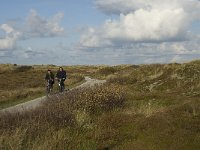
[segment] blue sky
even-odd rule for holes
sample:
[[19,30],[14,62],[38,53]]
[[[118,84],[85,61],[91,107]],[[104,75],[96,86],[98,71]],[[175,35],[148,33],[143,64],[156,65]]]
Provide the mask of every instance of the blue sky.
[[182,62],[189,61],[200,58],[200,2],[197,0],[168,0],[164,1],[158,0],[80,0],[6,0],[0,0],[0,63],[35,64],[52,64],[63,65],[86,64],[111,64],[109,65],[126,64],[159,63]]

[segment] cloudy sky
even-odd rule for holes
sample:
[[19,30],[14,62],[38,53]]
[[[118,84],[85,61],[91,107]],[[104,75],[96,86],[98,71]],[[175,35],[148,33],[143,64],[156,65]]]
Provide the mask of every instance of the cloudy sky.
[[200,58],[200,0],[108,0],[0,0],[0,63],[35,64],[52,64],[63,65],[86,64],[108,64],[112,65],[123,64],[166,63],[175,62],[184,62]]

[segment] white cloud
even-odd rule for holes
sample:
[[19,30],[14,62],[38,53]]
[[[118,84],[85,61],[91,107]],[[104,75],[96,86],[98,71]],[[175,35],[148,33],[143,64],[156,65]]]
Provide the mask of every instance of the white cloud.
[[98,8],[104,12],[109,14],[113,13],[115,14],[126,13],[130,13],[128,12],[133,11],[141,7],[141,2],[143,2],[143,0],[133,0],[135,1],[131,0],[96,0],[96,3],[95,1],[97,8]]
[[193,15],[197,15],[199,13],[195,10],[199,9],[200,5],[198,0],[163,0],[165,1],[157,0],[96,0],[95,3],[97,7],[98,8],[104,12],[106,13],[113,14],[127,14],[131,12],[137,11],[139,9],[147,10],[156,9],[171,9],[184,8],[185,10],[193,13]]
[[107,40],[103,37],[105,37],[103,34],[103,28],[102,30],[98,30],[94,28],[87,28],[89,29],[85,31],[81,36],[80,43],[80,47],[86,48],[91,47],[100,47],[112,45],[112,43],[108,40]]
[[92,64],[102,64],[100,63],[107,64],[114,64],[112,65],[121,64],[133,64],[154,63],[160,63],[179,62],[183,62],[190,61],[194,59],[199,59],[200,57],[200,38],[186,41],[172,42],[150,43],[123,43],[120,45],[113,45],[101,47],[82,47],[82,49],[80,49],[80,56],[84,56],[85,57],[83,58],[88,60],[83,60],[83,62],[88,62]]
[[28,16],[26,20],[24,29],[22,29],[26,38],[39,37],[55,37],[64,35],[65,31],[64,28],[59,25],[59,23],[63,17],[64,15],[63,13],[59,13],[52,17],[48,19],[46,18],[41,17],[35,10],[31,10],[29,15]]
[[[104,27],[106,35],[109,39],[116,40],[134,41],[136,42],[145,41],[149,42],[150,41],[162,41],[169,40],[174,38],[179,37],[184,30],[184,23],[187,15],[185,14],[184,10],[180,8],[181,9],[171,10],[143,10],[141,9],[134,12],[136,13],[130,13],[126,15],[120,15],[120,17],[119,21],[111,21],[113,20],[107,21],[104,25]],[[173,21],[173,26],[172,24]]]
[[7,24],[2,24],[0,27],[0,29],[4,31],[5,33],[5,37],[0,39],[0,50],[3,49],[3,50],[6,49],[12,49],[14,47],[17,40],[21,35],[22,34],[18,31],[17,31]]
[[120,14],[119,19],[111,20],[106,20],[102,27],[90,30],[81,37],[80,45],[84,47],[94,47],[98,46],[101,47],[113,45],[117,44],[121,44],[129,42],[157,42],[180,41],[187,39],[188,26],[193,22],[200,19],[200,13],[199,15],[200,6],[200,2],[197,0],[167,0],[163,1],[157,0],[96,0],[97,7],[107,13]]
[[24,22],[25,23],[20,24],[20,27],[14,27],[8,24],[4,24],[0,25],[0,30],[1,30],[6,34],[1,35],[0,42],[0,50],[11,49],[12,49],[16,46],[16,42],[20,40],[35,38],[55,37],[63,36],[65,33],[65,32],[64,28],[59,25],[61,24],[59,24],[64,15],[63,13],[58,13],[52,17],[48,19],[41,17],[35,10],[31,10],[30,13]]

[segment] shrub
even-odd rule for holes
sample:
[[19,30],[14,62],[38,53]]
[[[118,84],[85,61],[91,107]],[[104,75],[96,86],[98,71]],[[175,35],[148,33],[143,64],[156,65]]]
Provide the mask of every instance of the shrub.
[[34,68],[31,66],[20,66],[16,68],[15,71],[16,72],[25,72]]
[[136,78],[129,76],[118,76],[120,75],[113,77],[109,78],[107,82],[110,83],[118,84],[122,85],[133,84],[137,82],[138,80]]
[[58,98],[65,104],[62,104],[68,107],[72,107],[70,109],[74,110],[78,110],[85,111],[90,114],[99,113],[99,112],[113,110],[111,109],[122,107],[124,106],[125,98],[125,93],[123,89],[123,88],[120,87],[115,85],[107,85],[105,86],[101,85],[103,86],[98,86],[90,88],[86,88],[78,89],[68,92],[67,94],[60,97],[56,97],[56,96],[51,97],[52,100],[56,100]]
[[106,76],[111,74],[115,74],[113,73],[118,72],[116,71],[118,70],[113,67],[105,67],[98,70],[98,72],[99,74],[106,75]]
[[66,84],[69,85],[73,85],[80,82],[84,80],[84,76],[79,74],[74,74],[70,75],[67,77]]
[[79,99],[78,103],[79,107],[82,106],[80,107],[84,106],[83,108],[90,113],[95,113],[99,111],[107,111],[111,110],[115,108],[123,107],[125,99],[125,94],[122,88],[118,86],[110,85],[112,86],[105,86],[97,87],[93,89],[89,89],[87,92],[83,90],[81,91],[80,96],[81,94],[81,99]]
[[[55,95],[51,97],[39,108],[25,112],[21,114],[6,114],[0,115],[0,135],[2,135],[0,138],[0,149],[9,149],[14,146],[15,148],[24,149],[31,149],[35,147],[45,146],[45,144],[40,142],[41,140],[47,142],[50,147],[56,145],[52,144],[57,142],[60,147],[69,145],[73,147],[80,146],[82,147],[82,143],[86,147],[94,146],[94,142],[88,143],[88,141],[82,139],[78,134],[84,135],[82,126],[90,122],[93,117],[96,113],[95,119],[101,112],[110,111],[116,108],[124,107],[125,97],[125,93],[123,89],[118,86],[110,85],[103,86],[103,85],[99,87],[79,89],[71,91],[61,94]],[[61,138],[54,138],[53,140],[51,136],[57,136],[57,132],[60,133],[58,136],[64,138],[63,142],[60,143]],[[74,138],[78,138],[83,141],[77,141],[69,142]],[[51,139],[53,143],[48,143]],[[66,141],[67,142],[71,143],[66,145]],[[80,145],[72,145],[76,143]],[[10,143],[10,139],[13,139]],[[93,129],[93,127],[90,128]]]

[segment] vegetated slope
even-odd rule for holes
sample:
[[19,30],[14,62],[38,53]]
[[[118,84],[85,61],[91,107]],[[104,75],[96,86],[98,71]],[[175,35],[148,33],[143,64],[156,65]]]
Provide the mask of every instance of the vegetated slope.
[[[55,96],[56,94],[57,97],[60,96],[61,93],[57,92],[53,93],[50,94],[50,95],[37,98],[30,101],[26,102],[10,107],[9,107],[5,109],[0,110],[0,114],[5,113],[20,113],[24,112],[25,113],[27,111],[33,110],[39,107],[52,96]],[[106,81],[107,80],[102,80],[92,79],[88,77],[85,77],[85,82],[79,85],[74,85],[76,86],[70,89],[71,90],[73,90],[83,88],[91,87],[104,84]],[[69,90],[66,90],[63,92],[69,92]]]
[[[45,94],[45,90],[46,84],[44,78],[47,71],[47,69],[52,69],[53,72],[56,73],[59,67],[51,65],[47,66],[20,66],[8,64],[6,65],[4,64],[0,65],[0,108],[4,108],[8,106],[16,104],[28,99],[30,100],[41,96]],[[67,79],[66,84],[67,86],[71,86],[84,80],[84,78],[83,73],[87,70],[84,70],[84,67],[80,67],[76,66],[78,67],[65,67],[66,70],[67,68],[68,77],[68,81]],[[54,89],[56,92],[57,88],[57,84],[55,84],[55,87]]]
[[[119,149],[199,149],[200,145],[199,141],[200,139],[200,98],[199,100],[200,92],[200,60],[185,64],[172,64],[162,65],[158,64],[135,66],[130,66],[109,78],[109,83],[117,83],[126,87],[127,87],[128,96],[127,107],[123,112],[130,117],[128,123],[126,130],[135,133],[135,138],[132,142],[123,143]],[[131,121],[131,117],[139,115],[139,114],[145,116],[144,118],[140,117],[136,117],[138,120]],[[134,127],[130,127],[130,121]]]
[[43,80],[44,76],[44,71],[38,71],[36,72],[33,67],[29,66],[21,66],[21,67],[9,65],[1,65],[0,70],[0,98],[1,96],[0,104],[1,106],[4,104],[24,99],[32,95],[42,95],[43,92],[44,94],[44,90],[43,90],[45,85]]
[[46,105],[34,111],[24,114],[8,115],[0,117],[0,132],[1,134],[0,141],[2,149],[7,149],[15,147],[19,149],[85,149],[120,149],[155,150],[172,149],[189,150],[187,149],[196,150],[200,148],[200,99],[199,101],[200,88],[199,80],[200,74],[200,61],[192,61],[194,62],[183,64],[171,64],[163,65],[159,64],[145,65],[127,65],[108,67],[110,66],[102,66],[95,69],[92,74],[94,76],[107,79],[107,84],[99,87],[85,89],[75,90],[59,96],[52,97]]

